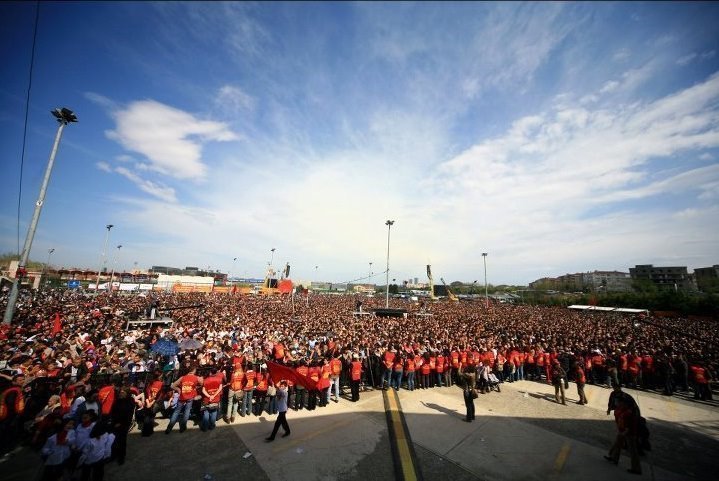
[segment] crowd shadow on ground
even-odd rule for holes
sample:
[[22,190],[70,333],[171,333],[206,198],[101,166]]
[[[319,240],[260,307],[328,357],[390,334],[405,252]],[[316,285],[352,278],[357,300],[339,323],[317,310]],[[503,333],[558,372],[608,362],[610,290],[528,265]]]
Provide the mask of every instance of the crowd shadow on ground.
[[[191,419],[187,432],[180,434],[177,425],[170,435],[163,434],[167,419],[159,419],[153,435],[145,438],[135,429],[129,434],[127,462],[121,466],[114,462],[107,465],[105,479],[109,481],[151,479],[155,481],[200,480],[208,474],[213,481],[242,479],[265,480],[290,479],[335,479],[343,481],[365,481],[369,479],[394,479],[394,470],[384,410],[376,409],[352,409],[353,405],[342,399],[345,411],[340,413],[333,409],[334,403],[301,417],[291,409],[287,416],[293,432],[288,438],[278,438],[272,443],[265,443],[276,417],[266,413],[248,418],[231,425],[219,419],[215,430],[203,433]],[[547,431],[596,448],[598,454],[579,461],[600,470],[609,468],[600,455],[611,446],[616,431],[612,416],[604,420],[518,416],[486,415],[478,404],[476,424],[463,422],[464,411],[444,406],[434,401],[421,401],[421,405],[432,413],[405,413],[408,426],[427,426],[431,428],[411,431],[412,440],[417,448],[417,461],[424,479],[474,480],[489,477],[502,481],[501,473],[493,473],[487,465],[464,463],[431,449],[437,428],[447,432],[470,450],[485,451],[481,455],[503,456],[502,452],[492,453],[492,445],[479,437],[495,431],[510,438],[512,422],[524,423],[542,429],[534,430],[537,439],[524,439],[525,445],[542,445]],[[707,473],[714,473],[719,452],[719,440],[700,431],[719,428],[719,421],[685,425],[651,419],[649,425],[652,450],[641,461],[693,479],[707,479]],[[0,481],[30,481],[40,479],[42,469],[39,454],[26,448],[0,468]],[[272,461],[294,464],[298,477],[278,475]],[[358,423],[372,423],[380,434],[377,438],[357,439],[361,430]],[[527,479],[540,479],[543,472],[526,465]],[[534,398],[554,401],[552,395],[529,393]],[[522,444],[513,456],[522,456]],[[493,431],[490,425],[505,427]],[[557,454],[548,452],[549,459]],[[351,452],[357,456],[345,456]]]

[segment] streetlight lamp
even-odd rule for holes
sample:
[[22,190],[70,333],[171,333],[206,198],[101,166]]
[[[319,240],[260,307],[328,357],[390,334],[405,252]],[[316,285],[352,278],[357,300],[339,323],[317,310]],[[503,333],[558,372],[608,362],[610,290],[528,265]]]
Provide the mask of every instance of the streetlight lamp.
[[96,286],[96,290],[95,288],[96,294],[99,290],[100,275],[103,267],[106,267],[106,256],[108,241],[109,241],[110,231],[115,225],[109,224],[105,226],[107,230],[102,253],[102,260],[100,268],[99,267],[98,272]]
[[277,248],[273,248],[275,247],[271,248],[271,256],[270,267],[272,267],[273,263],[274,253],[276,249]]
[[388,226],[388,240],[387,247],[386,280],[386,304],[385,308],[389,308],[389,257],[390,239],[390,235],[391,227],[395,221],[393,220],[387,220],[384,224]]
[[112,288],[114,277],[115,268],[119,257],[120,250],[122,246],[123,245],[118,245],[117,248],[117,252],[115,258],[113,262],[113,267],[111,273],[110,283],[109,286],[109,290],[112,291]]
[[489,305],[488,301],[487,280],[486,261],[487,253],[482,253],[484,265],[484,270],[485,290],[485,306],[487,309]]
[[49,249],[48,250],[48,257],[42,272],[41,278],[43,283],[47,286],[48,280],[47,282],[44,278],[46,274],[49,270],[50,260],[52,253],[56,250],[53,248]]
[[368,284],[370,282],[372,274],[372,266],[373,262],[369,262],[368,280]]
[[[237,277],[236,270],[236,263],[237,257],[234,257],[233,259],[232,276]],[[231,283],[234,287],[234,283],[232,280]]]
[[[56,155],[64,128],[70,123],[78,122],[77,116],[70,110],[66,108],[57,108],[50,112],[56,117],[59,124],[58,129],[50,155],[36,204],[31,222],[29,226],[22,253],[21,254],[18,266],[18,271],[24,271],[26,264],[27,264],[32,244],[42,208],[44,204],[45,197]],[[3,319],[3,324],[11,324],[18,295],[20,278],[16,275],[13,281]]]

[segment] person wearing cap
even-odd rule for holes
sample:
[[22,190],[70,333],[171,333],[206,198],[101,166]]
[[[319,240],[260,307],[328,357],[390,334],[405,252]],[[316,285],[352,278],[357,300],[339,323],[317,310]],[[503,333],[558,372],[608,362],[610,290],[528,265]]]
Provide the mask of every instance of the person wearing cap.
[[555,390],[555,398],[557,403],[560,403],[560,392],[561,394],[561,404],[566,406],[565,390],[563,380],[566,379],[566,373],[560,364],[558,360],[555,360],[552,366],[551,373],[551,381],[554,386]]

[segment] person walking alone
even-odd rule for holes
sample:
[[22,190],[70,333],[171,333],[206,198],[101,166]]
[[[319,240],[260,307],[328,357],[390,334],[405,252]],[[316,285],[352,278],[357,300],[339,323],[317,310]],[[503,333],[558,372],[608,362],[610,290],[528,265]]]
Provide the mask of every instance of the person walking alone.
[[287,380],[281,380],[278,388],[277,389],[276,395],[278,415],[271,434],[266,440],[268,442],[273,442],[280,426],[282,426],[284,433],[282,437],[289,436],[291,433],[289,425],[286,419],[286,415],[288,407],[287,404]]
[[462,374],[463,382],[463,395],[467,411],[465,421],[468,422],[472,422],[475,418],[475,409],[474,400],[477,396],[475,387],[476,385],[476,377],[477,375],[475,365],[468,365],[464,370]]

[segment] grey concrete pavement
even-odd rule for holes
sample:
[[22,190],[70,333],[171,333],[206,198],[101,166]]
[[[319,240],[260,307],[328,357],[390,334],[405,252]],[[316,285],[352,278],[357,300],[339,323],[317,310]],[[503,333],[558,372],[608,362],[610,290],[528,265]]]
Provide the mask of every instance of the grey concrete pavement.
[[[712,479],[719,454],[719,411],[713,407],[647,393],[629,391],[638,401],[651,429],[653,449],[642,461],[643,477],[628,475],[629,459],[623,455],[618,468],[603,459],[614,437],[614,417],[605,415],[609,389],[587,386],[588,406],[576,405],[576,388],[572,383],[568,392],[569,404],[564,406],[554,403],[552,386],[527,381],[502,385],[502,392],[481,395],[477,401],[476,423],[464,423],[464,405],[460,389],[456,387],[399,392],[399,397],[424,479],[478,480],[600,480],[651,479],[655,480]],[[161,419],[153,437],[143,438],[134,430],[129,439],[127,463],[122,466],[112,463],[107,466],[106,479],[110,481],[152,479],[157,481],[200,480],[208,473],[214,481],[242,479],[279,481],[284,480],[332,480],[355,481],[394,479],[394,471],[381,391],[362,392],[360,403],[345,401],[312,411],[288,412],[288,418],[292,431],[292,436],[265,443],[274,423],[274,416],[244,417],[229,425],[220,420],[214,432],[202,433],[194,426],[181,435],[176,429],[169,436],[162,433],[167,421]],[[0,480],[35,480],[41,472],[39,455],[26,449],[0,466]]]

